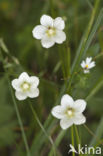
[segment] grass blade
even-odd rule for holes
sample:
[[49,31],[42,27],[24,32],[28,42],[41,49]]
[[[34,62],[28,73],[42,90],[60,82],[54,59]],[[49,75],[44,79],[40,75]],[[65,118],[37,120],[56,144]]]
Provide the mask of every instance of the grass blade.
[[97,92],[103,85],[103,75],[102,75],[95,85],[96,86],[92,86],[94,87],[88,92],[88,94],[85,99],[87,100],[85,101],[89,101],[90,98],[94,96]]

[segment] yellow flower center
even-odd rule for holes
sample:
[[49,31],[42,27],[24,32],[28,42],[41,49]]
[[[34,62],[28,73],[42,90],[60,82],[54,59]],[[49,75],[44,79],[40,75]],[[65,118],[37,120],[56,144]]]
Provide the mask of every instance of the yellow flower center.
[[88,65],[86,65],[85,67],[87,70],[88,66]]
[[47,36],[50,37],[54,36],[56,33],[56,32],[55,28],[49,27],[47,31],[46,32]]
[[23,85],[22,83],[21,87],[24,92],[30,89],[30,84],[27,82],[23,82]]

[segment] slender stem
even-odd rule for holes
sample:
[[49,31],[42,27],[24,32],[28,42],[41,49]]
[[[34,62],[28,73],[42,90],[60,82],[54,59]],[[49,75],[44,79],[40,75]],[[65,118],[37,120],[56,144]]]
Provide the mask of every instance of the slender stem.
[[89,129],[89,127],[84,124],[84,126],[92,136],[96,138],[97,142],[98,140],[98,139],[96,135],[92,132],[93,131]]
[[[63,130],[61,130],[57,137],[55,141],[55,143],[56,149],[57,147],[63,138],[66,132]],[[53,150],[53,149],[52,147],[48,155],[48,156],[52,156]],[[60,154],[59,153],[59,155],[60,155]]]
[[58,46],[59,55],[62,67],[63,78],[67,77],[66,76],[65,68],[64,59],[64,53],[61,48],[62,47]]
[[93,6],[89,0],[86,0],[91,10],[93,9]]
[[93,58],[94,60],[99,58],[99,57],[103,56],[103,52],[100,53]]
[[[27,156],[30,156],[29,146],[28,145],[26,137],[24,130],[22,121],[20,115],[17,105],[13,92],[12,87],[11,89],[11,84],[9,78],[8,73],[5,68],[5,63],[3,61],[3,56],[1,51],[0,50],[2,59],[4,70],[7,76],[9,86],[11,93],[12,98],[14,105],[18,120],[19,124],[21,129],[22,135],[24,142],[27,154]],[[2,40],[1,45],[2,46],[4,46],[6,50],[7,54],[8,52],[8,50]]]
[[[85,48],[88,40],[89,35],[93,25],[96,13],[97,12],[100,1],[101,0],[96,0],[95,3],[95,5],[93,9],[89,23],[86,31],[82,39],[79,47],[76,54],[73,64],[71,70],[72,76],[71,80],[72,79],[69,85],[68,89],[68,91],[71,86],[72,81],[74,77],[74,72],[76,71],[82,57],[83,57]],[[97,22],[100,15],[101,15],[101,11],[98,17],[96,22]]]
[[78,130],[75,124],[74,126],[77,138],[78,144],[81,144],[81,141],[79,135]]
[[47,137],[51,144],[53,148],[53,152],[54,156],[56,156],[56,154],[55,149],[56,149],[54,145],[54,143],[51,137],[52,136],[49,136],[44,128],[37,115],[31,103],[29,102],[30,107],[35,118],[37,122],[41,128],[45,135]]
[[[74,126],[77,139],[77,144],[81,145],[81,141],[79,135],[78,130],[75,124]],[[82,154],[79,155],[82,156]]]
[[[71,128],[71,135],[72,145],[74,148],[74,136],[73,125]],[[72,156],[75,156],[75,152],[72,152]]]
[[29,146],[28,145],[26,136],[24,130],[22,121],[20,115],[17,105],[13,92],[12,87],[11,89],[11,85],[8,77],[8,81],[11,93],[12,98],[14,105],[17,116],[19,124],[21,129],[22,135],[24,142],[27,153],[27,156],[30,156]]

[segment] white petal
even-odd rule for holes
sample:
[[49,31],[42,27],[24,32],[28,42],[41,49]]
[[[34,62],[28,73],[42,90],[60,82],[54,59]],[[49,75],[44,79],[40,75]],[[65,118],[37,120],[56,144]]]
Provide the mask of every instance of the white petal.
[[80,114],[76,115],[73,119],[73,123],[77,125],[84,124],[86,121],[86,119],[84,115],[83,114]]
[[55,42],[59,44],[63,43],[66,39],[66,36],[64,32],[60,30],[57,30],[56,33],[55,38]]
[[41,25],[48,27],[51,26],[49,27],[53,27],[53,20],[50,16],[46,15],[43,15],[40,20]]
[[37,88],[35,89],[30,90],[27,94],[29,96],[27,97],[34,98],[39,96],[39,89]]
[[85,75],[86,73],[90,73],[89,69],[85,69],[84,71]]
[[87,57],[86,60],[86,64],[89,64],[91,62],[92,58],[93,57]]
[[25,72],[24,72],[20,74],[19,79],[21,81],[29,81],[29,75]]
[[37,39],[41,39],[44,35],[47,29],[43,26],[41,25],[39,25],[35,27],[32,32],[33,33],[33,37]]
[[74,103],[74,102],[72,97],[67,94],[66,94],[62,97],[61,101],[61,105],[64,107],[69,107],[67,106],[72,107]]
[[35,76],[31,76],[29,79],[30,84],[31,82],[31,87],[34,88],[36,88],[39,84],[39,78]]
[[62,129],[66,129],[73,125],[73,120],[66,117],[62,119],[61,118],[60,125]]
[[64,113],[64,109],[60,106],[55,106],[52,110],[51,112],[53,116],[59,119],[62,119],[63,118],[65,114]]
[[20,87],[20,83],[18,79],[14,79],[14,81],[13,79],[11,83],[14,89],[20,91],[21,90]]
[[45,36],[45,37],[42,38],[41,43],[44,48],[48,48],[52,47],[55,43],[53,39],[51,38],[49,38]]
[[55,18],[54,23],[54,27],[60,30],[63,30],[65,26],[64,20],[60,17],[56,17],[58,18]]
[[95,66],[95,62],[94,61],[90,63],[88,68],[90,69],[94,67]]
[[81,113],[85,110],[86,106],[86,101],[81,99],[79,99],[75,101],[73,107],[74,109],[75,107],[75,111]]
[[81,65],[82,69],[83,67],[84,69],[86,64],[85,61],[82,61]]
[[16,90],[15,95],[18,100],[25,100],[27,97],[26,93],[20,92],[21,91],[17,91]]

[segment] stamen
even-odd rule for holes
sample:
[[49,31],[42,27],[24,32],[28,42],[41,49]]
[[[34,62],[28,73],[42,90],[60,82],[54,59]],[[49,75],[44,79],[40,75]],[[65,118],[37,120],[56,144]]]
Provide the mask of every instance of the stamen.
[[87,70],[88,66],[88,65],[86,65],[85,67]]
[[28,82],[24,82],[21,86],[22,90],[25,91],[29,90],[30,88],[30,84]]
[[74,113],[74,110],[71,108],[70,107],[67,111],[67,115],[70,117],[72,117]]
[[54,28],[48,27],[48,31],[47,29],[46,33],[48,36],[49,37],[56,35],[54,34],[56,33]]

